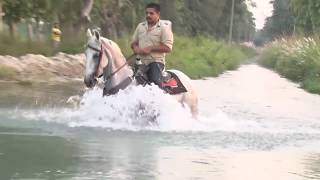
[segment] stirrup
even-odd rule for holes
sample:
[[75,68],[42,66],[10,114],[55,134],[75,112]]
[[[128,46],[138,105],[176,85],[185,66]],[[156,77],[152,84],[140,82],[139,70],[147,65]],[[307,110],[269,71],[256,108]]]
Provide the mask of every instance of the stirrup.
[[171,75],[169,72],[165,71],[162,72],[162,76],[161,79],[162,77],[162,82],[166,82],[170,80],[172,76]]

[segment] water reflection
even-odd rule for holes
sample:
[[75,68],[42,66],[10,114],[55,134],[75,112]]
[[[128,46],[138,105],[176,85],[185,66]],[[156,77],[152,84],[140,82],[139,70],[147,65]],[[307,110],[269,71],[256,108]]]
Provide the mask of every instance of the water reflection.
[[1,132],[0,135],[0,179],[6,179],[33,178],[48,179],[46,178],[54,179],[58,177],[69,177],[65,173],[71,170],[75,165],[74,155],[76,154],[76,149],[73,143],[60,137],[41,135],[34,135],[26,133],[20,133],[16,132],[6,133]]
[[310,179],[320,179],[320,153],[309,153],[305,158],[302,163],[304,164],[305,168],[305,170],[301,176],[306,177],[308,177]]
[[152,134],[147,135],[139,133],[116,131],[112,132],[98,131],[94,131],[92,135],[85,133],[80,136],[81,147],[80,150],[81,155],[80,156],[81,159],[77,167],[82,171],[77,176],[86,174],[87,177],[97,178],[120,179],[137,179],[141,180],[148,179],[155,179],[157,175],[157,161],[156,163],[157,148],[154,144],[156,138],[154,139]]
[[273,179],[278,180],[291,180],[314,179],[319,179],[320,166],[319,158],[319,154],[309,154],[299,149],[276,150],[263,152],[259,151],[235,151],[211,149],[212,150],[183,149],[175,147],[162,147],[158,152],[158,166],[160,174],[159,174],[158,179],[198,179],[241,180],[268,180]]
[[46,83],[48,82],[43,83],[23,84],[8,82],[0,82],[0,108],[13,108],[17,107],[24,108],[50,107],[57,105],[65,105],[67,100],[70,96],[82,94],[84,87],[82,82],[76,81],[71,81],[69,82],[56,82]]

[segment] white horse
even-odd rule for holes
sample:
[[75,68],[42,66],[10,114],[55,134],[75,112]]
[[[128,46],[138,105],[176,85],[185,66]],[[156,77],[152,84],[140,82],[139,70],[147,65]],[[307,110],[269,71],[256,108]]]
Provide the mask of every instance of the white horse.
[[[103,76],[104,82],[104,95],[109,94],[116,94],[120,89],[124,89],[133,83],[137,84],[133,79],[133,72],[122,53],[118,45],[113,41],[103,37],[101,37],[98,31],[88,29],[87,34],[88,38],[87,47],[85,51],[86,59],[85,73],[84,82],[86,86],[90,88],[96,86],[97,78]],[[179,79],[187,91],[173,96],[184,106],[184,103],[188,105],[192,113],[193,117],[197,118],[198,110],[198,97],[196,92],[189,77],[180,71],[176,70],[168,70],[169,72],[173,72]]]

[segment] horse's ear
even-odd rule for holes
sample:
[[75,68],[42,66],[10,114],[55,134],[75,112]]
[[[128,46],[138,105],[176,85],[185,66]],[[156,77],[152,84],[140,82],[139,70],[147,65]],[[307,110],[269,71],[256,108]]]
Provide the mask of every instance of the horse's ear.
[[101,39],[100,38],[100,33],[96,30],[94,30],[94,34],[97,40]]
[[92,37],[92,33],[90,29],[87,29],[87,36],[88,38]]

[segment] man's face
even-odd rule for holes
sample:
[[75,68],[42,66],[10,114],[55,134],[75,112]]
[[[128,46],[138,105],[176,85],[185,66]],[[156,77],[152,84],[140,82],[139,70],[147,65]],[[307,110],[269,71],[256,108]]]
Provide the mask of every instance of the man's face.
[[149,25],[150,24],[154,24],[159,20],[160,16],[160,12],[158,12],[153,8],[146,8],[146,19]]

